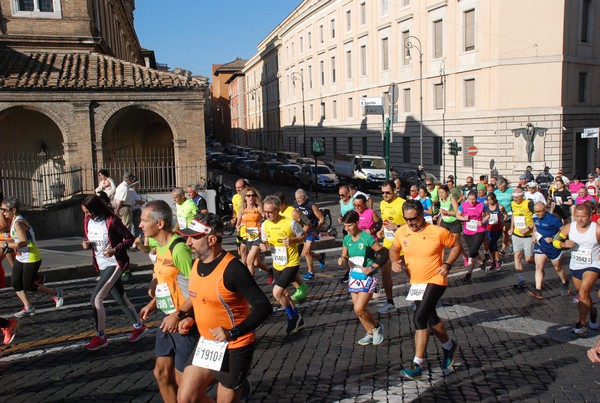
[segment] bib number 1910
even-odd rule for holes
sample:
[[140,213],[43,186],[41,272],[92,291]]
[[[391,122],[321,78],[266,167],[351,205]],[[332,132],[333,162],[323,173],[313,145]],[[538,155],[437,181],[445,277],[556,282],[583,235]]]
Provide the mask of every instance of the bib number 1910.
[[221,369],[228,342],[227,341],[221,342],[211,340],[201,337],[198,343],[192,363],[195,366],[201,367],[213,370],[220,371]]

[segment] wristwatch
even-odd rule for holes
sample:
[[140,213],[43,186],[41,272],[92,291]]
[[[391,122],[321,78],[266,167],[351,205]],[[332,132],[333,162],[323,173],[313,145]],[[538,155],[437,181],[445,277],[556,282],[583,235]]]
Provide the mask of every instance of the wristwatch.
[[448,262],[444,262],[442,263],[448,266],[448,270],[450,270],[453,266],[454,265]]
[[179,320],[183,320],[184,318],[188,317],[188,313],[181,310],[178,310],[177,312],[177,316]]
[[236,339],[240,336],[240,332],[237,326],[232,328],[228,331],[229,335],[229,339],[233,341],[238,340]]

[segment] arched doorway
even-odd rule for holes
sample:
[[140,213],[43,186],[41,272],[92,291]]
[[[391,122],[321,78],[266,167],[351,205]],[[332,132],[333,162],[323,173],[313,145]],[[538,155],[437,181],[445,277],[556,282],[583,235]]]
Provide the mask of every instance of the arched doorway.
[[64,175],[65,167],[63,141],[63,135],[57,124],[49,117],[41,112],[29,109],[23,106],[16,106],[0,112],[0,142],[2,146],[0,150],[0,190],[4,196],[15,196],[20,200],[24,208],[40,207],[59,200],[72,190],[73,186],[77,187],[76,191],[80,190],[80,178],[78,183],[73,183],[70,177]]
[[108,169],[115,181],[119,183],[123,174],[127,172],[133,173],[140,182],[140,188],[146,192],[155,192],[170,191],[175,185],[175,166],[173,144],[173,132],[166,120],[156,113],[138,106],[133,106],[118,111],[109,119],[103,130],[102,136],[103,152],[102,159],[103,163],[101,168]]

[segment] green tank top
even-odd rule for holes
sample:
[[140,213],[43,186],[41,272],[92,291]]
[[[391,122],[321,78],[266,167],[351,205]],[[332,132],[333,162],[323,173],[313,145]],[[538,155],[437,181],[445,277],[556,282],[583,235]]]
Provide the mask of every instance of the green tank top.
[[[451,197],[452,196],[448,197],[446,201],[439,200],[440,202],[440,210],[453,211],[454,211],[453,206],[451,202]],[[442,220],[447,223],[451,223],[456,221],[457,220],[456,216],[442,216]]]

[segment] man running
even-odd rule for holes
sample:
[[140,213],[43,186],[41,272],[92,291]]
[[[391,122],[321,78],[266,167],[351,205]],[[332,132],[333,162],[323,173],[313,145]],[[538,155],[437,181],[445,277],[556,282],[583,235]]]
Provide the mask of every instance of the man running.
[[177,402],[177,390],[188,359],[195,349],[199,336],[195,326],[185,335],[181,335],[177,330],[178,319],[177,310],[188,297],[188,281],[192,265],[191,251],[185,244],[185,240],[172,231],[172,210],[166,202],[161,200],[155,200],[149,202],[143,207],[140,226],[146,238],[152,237],[157,243],[153,279],[150,286],[150,294],[154,296],[151,301],[141,309],[140,316],[142,320],[147,320],[150,313],[158,308],[166,315],[156,333],[155,344],[155,360],[154,374],[162,397],[165,402]]
[[[233,213],[231,222],[232,226],[236,226],[237,222],[238,212],[242,209],[243,199],[242,194],[248,186],[248,181],[244,179],[240,179],[236,181],[235,186],[236,194],[232,198],[232,203]],[[246,261],[247,254],[247,250],[245,240],[245,226],[241,226],[239,231],[236,237],[236,240],[238,255],[242,261]]]
[[198,207],[198,211],[202,213],[206,213],[208,212],[207,203],[205,199],[198,193],[198,186],[193,184],[191,184],[187,186],[187,193],[189,197]]
[[564,225],[552,244],[557,248],[572,248],[571,252],[570,269],[574,285],[578,292],[578,308],[579,316],[578,321],[571,331],[574,335],[583,336],[587,333],[586,323],[589,315],[590,319],[588,324],[591,329],[598,329],[597,316],[597,310],[594,306],[590,294],[591,290],[600,276],[600,226],[591,221],[591,209],[585,204],[575,206],[571,224]]
[[301,220],[304,227],[304,231],[306,235],[306,239],[302,251],[302,255],[306,260],[308,272],[303,278],[305,280],[310,280],[314,278],[313,265],[314,258],[317,258],[319,262],[319,269],[323,269],[325,265],[325,253],[316,254],[312,251],[313,243],[319,239],[319,235],[318,228],[324,223],[324,216],[318,207],[307,195],[303,189],[298,189],[295,193],[295,201],[294,208],[300,211],[303,214]]
[[298,244],[304,240],[304,232],[299,223],[292,219],[285,218],[280,215],[280,207],[281,203],[278,197],[272,195],[266,197],[263,203],[263,211],[267,219],[261,226],[261,237],[262,241],[261,248],[263,252],[272,247],[272,261],[274,272],[274,280],[273,295],[285,311],[288,316],[287,334],[295,333],[303,326],[304,322],[289,294],[288,288],[295,280],[299,269],[300,261],[298,250]]
[[[461,252],[460,244],[452,234],[444,228],[427,223],[424,218],[422,203],[415,200],[409,200],[404,203],[402,209],[407,224],[396,231],[389,255],[394,271],[399,272],[403,269],[400,260],[400,253],[404,251],[404,259],[411,286],[407,299],[413,300],[416,306],[413,319],[415,326],[415,355],[410,366],[401,371],[401,376],[408,379],[415,379],[421,376],[430,330],[442,342],[443,356],[442,367],[446,369],[452,366],[457,347],[457,343],[449,338],[444,325],[436,313],[436,305],[448,286],[447,276],[454,262],[459,256]],[[451,248],[446,260],[443,260],[445,247]]]
[[[384,237],[383,246],[389,250],[392,244],[396,230],[402,225],[406,223],[404,219],[402,209],[405,202],[403,198],[397,196],[395,191],[394,182],[387,181],[382,184],[381,190],[383,199],[380,203],[380,216],[383,222],[383,225],[378,235],[379,238]],[[385,314],[395,309],[393,298],[393,283],[391,273],[391,264],[388,262],[382,266],[381,271],[383,287],[386,295],[386,302],[377,310],[381,314]]]
[[[211,401],[205,392],[214,381],[218,382],[217,401],[240,401],[243,387],[250,388],[247,378],[252,365],[252,359],[255,346],[255,329],[268,319],[272,311],[272,306],[245,266],[231,254],[222,249],[223,224],[218,216],[212,213],[197,214],[186,229],[177,232],[188,237],[187,243],[198,256],[194,262],[190,276],[189,287],[189,297],[181,307],[176,317],[180,318],[178,329],[181,334],[186,334],[195,321],[201,336],[192,363],[185,368],[178,393],[178,402]],[[189,316],[193,308],[193,317]]]
[[177,227],[184,230],[193,218],[198,210],[198,205],[192,200],[186,198],[184,190],[180,187],[177,187],[172,190],[172,197],[176,204],[176,209]]
[[533,201],[524,198],[524,191],[518,188],[513,191],[513,200],[511,203],[511,209],[513,213],[509,235],[512,236],[512,241],[514,252],[514,258],[515,268],[517,272],[517,282],[513,287],[519,289],[526,288],[525,279],[523,273],[523,265],[521,260],[524,254],[526,263],[534,263],[533,252],[533,243],[532,236],[534,228],[533,218],[534,206]]

